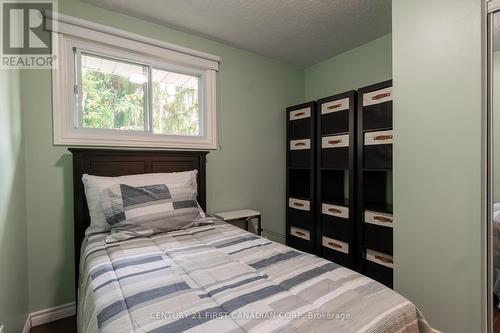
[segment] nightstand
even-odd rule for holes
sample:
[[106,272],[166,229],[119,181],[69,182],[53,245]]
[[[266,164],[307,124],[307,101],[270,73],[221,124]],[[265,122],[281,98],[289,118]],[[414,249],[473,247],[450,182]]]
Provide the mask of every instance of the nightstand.
[[240,210],[215,213],[214,216],[224,221],[229,223],[232,221],[245,221],[245,230],[248,231],[248,222],[253,219],[257,219],[258,222],[257,233],[260,237],[262,233],[261,218],[261,214],[260,212],[248,209]]

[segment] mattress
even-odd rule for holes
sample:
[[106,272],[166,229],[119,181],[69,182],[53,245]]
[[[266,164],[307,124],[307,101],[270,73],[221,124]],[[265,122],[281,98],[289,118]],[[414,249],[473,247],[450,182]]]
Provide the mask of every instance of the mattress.
[[82,246],[78,308],[78,328],[79,332],[262,332],[433,332],[415,305],[396,292],[369,278],[331,262],[262,238],[219,220],[214,224],[124,241],[112,244],[105,244],[106,233],[88,236]]

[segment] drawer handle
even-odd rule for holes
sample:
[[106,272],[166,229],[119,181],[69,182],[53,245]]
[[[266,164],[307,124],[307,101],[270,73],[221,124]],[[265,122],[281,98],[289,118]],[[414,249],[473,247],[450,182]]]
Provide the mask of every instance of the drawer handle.
[[297,147],[301,146],[305,146],[307,145],[303,142],[297,142],[299,143],[295,143],[294,146]]
[[342,247],[342,246],[336,243],[332,242],[328,242],[328,245],[332,246],[332,247],[341,249]]
[[333,144],[331,145],[338,144],[339,144],[343,142],[343,140],[341,139],[337,139],[335,140],[330,140],[329,139],[328,144]]
[[393,264],[393,260],[392,259],[377,255],[375,255],[375,259],[376,259],[385,263],[392,264]]
[[389,92],[384,92],[386,93],[381,93],[376,95],[372,97],[372,100],[379,100],[386,97],[388,97],[392,94]]
[[393,135],[378,135],[373,138],[373,140],[388,140],[393,139]]
[[383,223],[393,223],[393,220],[389,218],[382,216],[374,216],[373,219]]
[[301,236],[305,237],[307,235],[303,232],[299,231],[295,231],[295,234]]
[[293,116],[296,117],[297,117],[305,115],[305,112],[300,112],[298,113],[297,113]]
[[301,203],[297,202],[294,202],[293,205],[299,207],[304,207],[305,205]]
[[328,106],[327,107],[328,110],[331,110],[342,106],[342,104],[340,103],[338,104],[336,104]]
[[333,208],[329,208],[328,211],[332,213],[342,214],[341,213],[343,212],[339,209]]

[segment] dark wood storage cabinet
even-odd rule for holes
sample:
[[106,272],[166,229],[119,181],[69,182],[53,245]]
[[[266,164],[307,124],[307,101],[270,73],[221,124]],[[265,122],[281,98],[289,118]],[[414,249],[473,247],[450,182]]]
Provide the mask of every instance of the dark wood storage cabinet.
[[316,245],[318,255],[351,269],[355,269],[355,225],[356,217],[354,194],[355,190],[356,126],[355,120],[356,110],[356,91],[351,91],[321,99],[317,103],[317,141],[316,203],[317,220]]
[[392,205],[392,155],[394,138],[392,127],[393,106],[392,97],[392,80],[358,89],[357,140],[358,140],[357,153],[357,218],[357,267],[360,272],[392,288],[393,284],[393,214]]
[[286,113],[287,132],[286,181],[286,245],[306,252],[313,253],[344,266],[358,271],[392,288],[393,284],[393,216],[392,201],[393,107],[392,80],[332,96],[287,108]]
[[316,234],[315,217],[315,144],[316,132],[315,128],[316,102],[309,102],[287,108],[286,113],[287,132],[286,181],[287,186],[286,193],[286,242],[288,246],[310,253],[315,253],[315,238]]

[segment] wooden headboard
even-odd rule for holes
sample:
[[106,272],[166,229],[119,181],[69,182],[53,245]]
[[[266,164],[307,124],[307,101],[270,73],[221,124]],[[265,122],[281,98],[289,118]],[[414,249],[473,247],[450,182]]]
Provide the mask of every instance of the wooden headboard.
[[80,148],[69,148],[73,156],[74,227],[75,274],[76,287],[78,288],[79,265],[81,245],[85,235],[85,231],[90,224],[90,219],[82,179],[83,174],[102,176],[118,176],[149,173],[159,173],[180,172],[198,169],[197,181],[198,189],[198,202],[206,212],[206,156],[208,152],[204,151],[175,151],[133,150],[92,149]]

